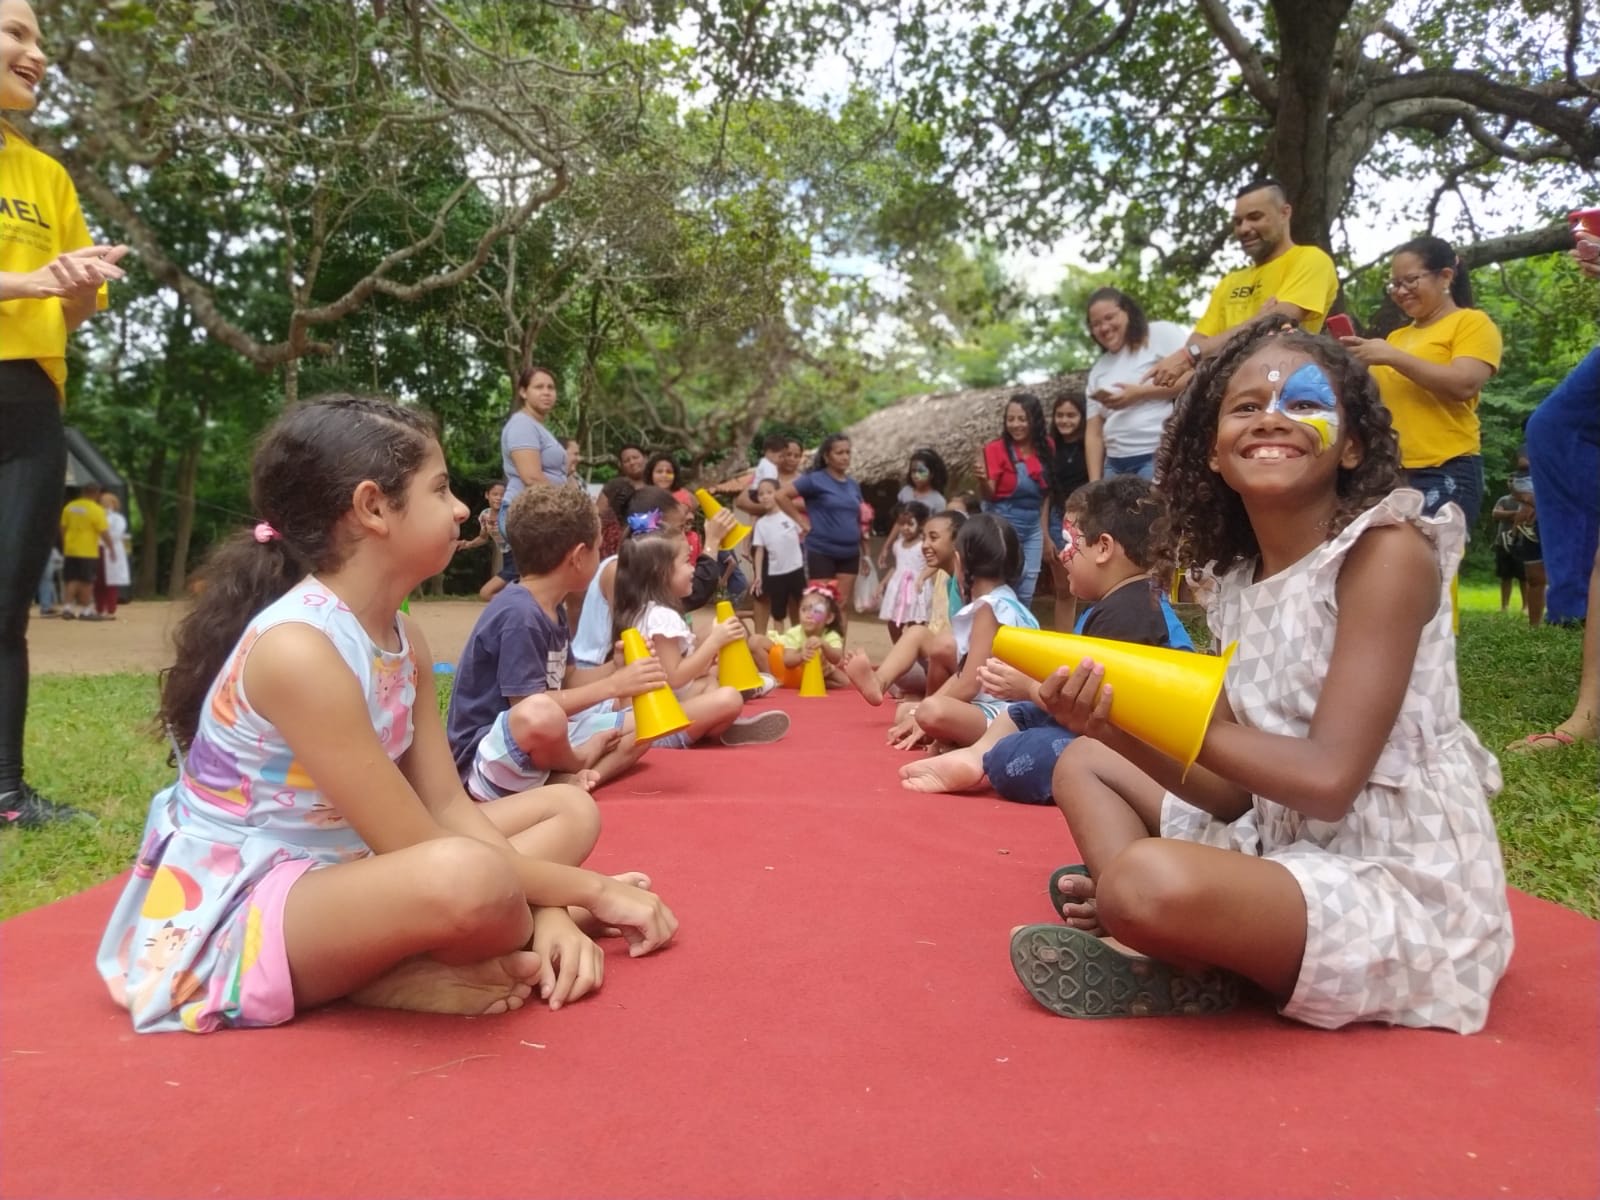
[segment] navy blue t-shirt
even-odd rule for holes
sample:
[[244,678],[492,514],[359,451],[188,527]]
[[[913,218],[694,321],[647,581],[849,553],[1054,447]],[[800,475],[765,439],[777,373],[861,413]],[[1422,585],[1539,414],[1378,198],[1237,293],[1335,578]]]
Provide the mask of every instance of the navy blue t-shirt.
[[861,546],[860,509],[863,497],[858,483],[850,478],[839,480],[825,470],[813,470],[803,474],[794,481],[796,489],[806,501],[806,514],[812,525],[804,543],[806,549],[834,558],[847,558],[859,554]]
[[569,632],[563,609],[558,621],[551,618],[521,582],[513,582],[493,598],[477,620],[458,663],[447,719],[448,740],[459,772],[463,775],[470,769],[477,746],[501,713],[509,708],[511,699],[562,688],[568,659]]
[[1086,636],[1189,651],[1194,649],[1192,640],[1161,591],[1154,587],[1148,578],[1136,578],[1125,583],[1097,601],[1080,619],[1076,632]]

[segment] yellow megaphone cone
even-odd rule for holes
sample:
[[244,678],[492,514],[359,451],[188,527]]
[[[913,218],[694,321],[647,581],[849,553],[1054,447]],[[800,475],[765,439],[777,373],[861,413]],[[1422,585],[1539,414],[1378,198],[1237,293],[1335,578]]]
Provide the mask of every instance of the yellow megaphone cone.
[[[672,734],[688,727],[691,723],[670,687],[663,685],[655,690],[635,696],[632,701],[637,742],[649,741]],[[621,631],[625,663],[630,664],[649,656],[649,650],[640,631],[635,627]]]
[[[746,640],[742,639],[723,646],[718,656],[718,685],[732,687],[741,692],[762,687],[762,680]],[[733,605],[727,601],[719,601],[716,606],[716,619],[718,623],[733,619],[735,615]]]
[[820,649],[815,655],[804,663],[799,694],[803,698],[826,697],[826,688],[822,653]]
[[[722,550],[731,550],[753,531],[750,526],[736,520],[732,529],[724,538],[718,548]],[[710,493],[707,489],[699,488],[694,493],[706,518],[710,519],[723,511],[723,507]]]
[[1182,763],[1187,770],[1198,755],[1216,703],[1221,696],[1226,669],[1235,646],[1230,645],[1220,657],[1112,640],[1003,626],[994,635],[992,654],[1041,682],[1060,667],[1072,668],[1081,658],[1089,658],[1105,668],[1105,683],[1114,687],[1109,717],[1113,724]]

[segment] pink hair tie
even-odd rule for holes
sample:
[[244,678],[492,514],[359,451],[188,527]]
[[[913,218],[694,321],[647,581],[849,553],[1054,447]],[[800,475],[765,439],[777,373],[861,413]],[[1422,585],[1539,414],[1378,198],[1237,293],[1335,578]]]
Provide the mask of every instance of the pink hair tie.
[[257,523],[254,528],[253,535],[257,543],[264,544],[273,540],[281,539],[279,532],[267,522],[263,521]]

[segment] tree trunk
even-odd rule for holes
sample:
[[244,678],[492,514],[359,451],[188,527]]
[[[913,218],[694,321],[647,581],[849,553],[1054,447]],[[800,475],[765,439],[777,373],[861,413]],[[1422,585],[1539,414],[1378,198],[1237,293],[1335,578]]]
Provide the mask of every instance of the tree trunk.
[[165,467],[166,449],[165,445],[157,445],[153,451],[142,478],[132,482],[142,518],[141,541],[134,595],[140,598],[150,598],[157,593],[158,557],[162,503],[162,483]]
[[1331,230],[1350,180],[1331,180],[1328,169],[1331,85],[1340,30],[1351,7],[1351,0],[1271,0],[1277,29],[1281,64],[1277,79],[1278,106],[1267,149],[1267,160],[1293,206],[1291,233],[1296,244],[1312,244],[1331,251]]
[[177,518],[174,539],[173,556],[169,573],[167,592],[172,599],[181,597],[186,587],[187,557],[192,534],[195,505],[195,488],[204,434],[198,431],[195,437],[184,449],[179,463],[176,482],[177,500]]
[[299,358],[292,358],[284,363],[284,408],[286,409],[297,403],[298,395]]

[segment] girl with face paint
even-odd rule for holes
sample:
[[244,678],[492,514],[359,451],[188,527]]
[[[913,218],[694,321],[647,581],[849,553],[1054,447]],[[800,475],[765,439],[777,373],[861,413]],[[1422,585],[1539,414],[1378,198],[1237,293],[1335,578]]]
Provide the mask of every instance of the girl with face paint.
[[[1054,794],[1085,860],[1055,873],[1069,925],[1030,926],[1014,931],[1010,953],[1020,981],[1043,1006],[1068,1017],[1216,1012],[1237,1002],[1241,976],[1262,988],[1286,1016],[1323,1028],[1365,1021],[1476,1032],[1513,948],[1501,855],[1487,800],[1501,784],[1498,766],[1460,717],[1449,587],[1465,545],[1465,521],[1454,506],[1429,518],[1420,492],[1398,486],[1396,439],[1371,377],[1344,349],[1268,320],[1247,327],[1200,367],[1164,436],[1156,467],[1172,507],[1172,543],[1216,580],[1207,613],[1214,644],[1233,647],[1223,691],[1194,764],[1186,767],[1116,727],[1116,693],[1092,659],[1045,680],[1040,696],[1057,721],[1076,734],[1052,777]],[[1135,958],[1095,934],[1106,933],[1146,958]]]

